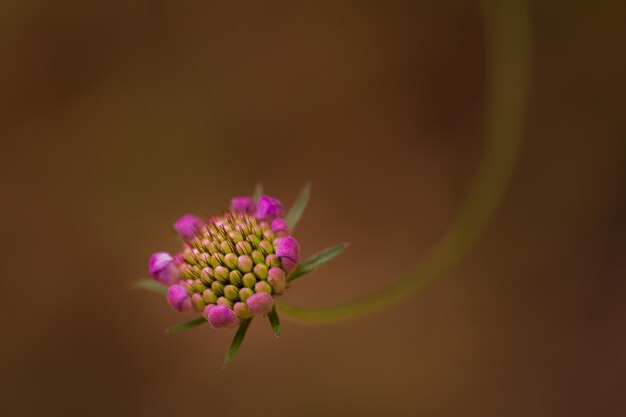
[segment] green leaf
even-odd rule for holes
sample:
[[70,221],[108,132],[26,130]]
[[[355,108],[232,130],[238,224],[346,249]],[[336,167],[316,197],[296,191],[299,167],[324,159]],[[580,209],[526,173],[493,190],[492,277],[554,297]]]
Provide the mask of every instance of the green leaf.
[[232,341],[229,349],[226,356],[224,364],[225,369],[234,359],[243,341],[248,328],[253,318],[249,318],[251,319],[242,320],[238,329]]
[[297,268],[291,273],[287,279],[288,282],[292,281],[298,278],[319,268],[343,252],[349,244],[346,243],[342,243],[326,249],[316,254],[299,264]]
[[141,279],[132,283],[131,287],[135,289],[140,289],[149,291],[158,294],[163,295],[167,293],[168,287],[152,279]]
[[196,319],[178,324],[167,329],[166,332],[169,333],[176,333],[196,327],[204,324],[209,322],[203,317],[201,317]]
[[289,211],[285,217],[285,219],[290,229],[291,230],[295,229],[308,203],[310,195],[310,183],[307,183],[302,190],[296,201]]
[[268,316],[271,326],[274,330],[274,334],[276,337],[280,336],[281,330],[280,322],[279,317],[274,306]]
[[263,193],[263,186],[261,183],[257,183],[252,197],[255,202],[257,202],[260,197]]

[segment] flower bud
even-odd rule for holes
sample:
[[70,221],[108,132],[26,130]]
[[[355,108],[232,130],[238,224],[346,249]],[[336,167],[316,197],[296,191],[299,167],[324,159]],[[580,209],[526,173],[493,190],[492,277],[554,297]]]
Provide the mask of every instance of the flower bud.
[[186,214],[181,217],[175,222],[173,226],[177,233],[186,241],[193,239],[195,236],[197,231],[201,229],[204,225],[204,222],[198,217],[192,214]]
[[215,278],[221,282],[227,282],[229,278],[229,269],[222,266],[219,266],[214,269],[214,272]]
[[225,240],[220,243],[220,248],[222,253],[225,254],[233,253],[235,248],[231,242],[227,240]]
[[224,260],[224,255],[220,253],[216,253],[211,255],[210,263],[213,268],[218,268],[216,267],[221,266]]
[[168,288],[167,293],[167,300],[170,305],[177,311],[182,312],[190,311],[192,308],[191,299],[186,289],[179,285],[173,285]]
[[216,303],[218,298],[213,292],[211,289],[208,289],[204,291],[202,295],[204,301],[208,304],[214,304]]
[[263,292],[270,294],[272,293],[272,287],[265,281],[260,281],[256,283],[254,288],[256,293]]
[[252,313],[256,315],[264,315],[269,313],[272,309],[273,305],[273,301],[272,296],[264,292],[260,292],[249,297],[246,301],[247,306]]
[[218,296],[223,295],[224,285],[220,282],[219,281],[215,281],[211,284],[211,288],[212,292]]
[[255,204],[253,199],[249,197],[245,196],[240,196],[232,199],[230,207],[231,211],[239,212],[247,214],[253,214],[255,210]]
[[276,254],[280,259],[282,266],[286,273],[289,273],[295,269],[299,261],[299,246],[297,240],[290,236],[286,236],[288,237],[281,238],[276,248]]
[[191,297],[191,301],[196,310],[202,311],[206,305],[206,303],[203,298],[199,293],[193,293]]
[[224,295],[227,299],[235,301],[239,299],[239,292],[238,288],[234,285],[226,285],[224,288]]
[[246,241],[247,241],[256,247],[260,242],[260,238],[253,234],[251,234],[246,237]]
[[255,264],[260,264],[264,262],[265,258],[263,254],[258,250],[254,250],[251,255],[252,259]]
[[238,256],[232,253],[229,253],[225,255],[224,259],[224,263],[228,268],[232,270],[237,268]]
[[194,280],[191,286],[194,291],[200,293],[201,293],[208,288],[207,287],[201,280]]
[[248,298],[254,294],[254,291],[250,288],[244,287],[239,290],[239,298],[240,300],[245,302]]
[[277,218],[272,221],[271,225],[271,229],[275,235],[280,236],[280,237],[285,236],[289,234],[289,227],[287,223],[284,219],[280,218]]
[[247,241],[241,241],[236,243],[235,250],[239,255],[247,255],[251,253],[253,249],[251,243]]
[[174,258],[169,254],[165,252],[157,252],[150,257],[149,266],[149,272],[153,278],[162,283],[168,285],[173,283],[180,279],[180,273],[174,262]]
[[233,309],[236,315],[239,317],[244,319],[253,317],[253,314],[249,309],[246,303],[242,302],[236,302],[234,305]]
[[272,288],[274,293],[278,295],[282,294],[284,292],[286,285],[286,279],[284,271],[281,268],[274,267],[269,270],[268,275],[267,281]]
[[254,267],[254,273],[256,277],[262,280],[264,280],[267,278],[268,270],[267,266],[264,264],[259,264]]
[[227,306],[220,305],[209,308],[204,309],[207,313],[207,319],[209,323],[213,328],[218,329],[230,327],[237,325],[239,321],[235,313],[230,309]]
[[266,220],[271,221],[278,217],[283,217],[283,208],[282,203],[278,200],[268,196],[262,196],[258,199],[256,217],[261,220]]
[[229,273],[229,281],[230,283],[239,287],[242,285],[242,276],[243,276],[241,272],[237,270],[234,270]]
[[264,240],[259,243],[259,248],[262,254],[266,256],[271,253],[274,252],[274,248],[271,242],[267,241],[268,240]]
[[243,275],[242,280],[243,285],[248,288],[253,288],[257,281],[255,275],[252,273],[247,273]]
[[244,273],[246,273],[252,271],[253,265],[254,265],[252,260],[249,256],[245,255],[243,255],[238,257],[237,263],[238,269]]
[[281,265],[280,260],[276,255],[270,254],[265,259],[265,265],[266,265],[271,268],[272,267],[280,267]]
[[205,284],[210,285],[213,280],[214,280],[213,275],[214,273],[212,268],[208,267],[202,269],[200,278]]
[[217,305],[221,305],[226,306],[231,309],[234,305],[234,301],[233,301],[229,299],[224,296],[220,297],[219,297],[217,301]]

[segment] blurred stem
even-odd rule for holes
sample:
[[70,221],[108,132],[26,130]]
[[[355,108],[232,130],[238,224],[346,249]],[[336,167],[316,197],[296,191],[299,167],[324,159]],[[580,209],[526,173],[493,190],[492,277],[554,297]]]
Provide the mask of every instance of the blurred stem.
[[377,310],[395,303],[427,285],[450,269],[465,256],[476,242],[485,226],[501,201],[514,168],[523,134],[529,75],[530,32],[528,11],[525,0],[483,0],[482,5],[483,23],[488,52],[488,118],[485,147],[480,165],[458,217],[449,230],[433,251],[415,271],[403,279],[378,292],[333,306],[318,308],[309,308],[280,303],[279,308],[281,314],[300,320],[313,322],[334,321],[357,317]]

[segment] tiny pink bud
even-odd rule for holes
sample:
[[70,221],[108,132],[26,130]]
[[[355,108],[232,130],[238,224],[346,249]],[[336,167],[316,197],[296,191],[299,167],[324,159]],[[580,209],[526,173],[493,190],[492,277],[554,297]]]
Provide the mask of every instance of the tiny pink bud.
[[203,227],[204,223],[200,218],[192,214],[186,214],[181,217],[174,223],[173,227],[183,240],[189,240],[194,238],[198,230]]
[[280,258],[283,268],[287,274],[295,269],[299,261],[299,247],[298,243],[296,239],[290,236],[285,237],[280,239],[276,247],[276,255]]
[[168,288],[167,293],[167,300],[170,305],[177,311],[182,312],[191,311],[193,307],[192,306],[191,299],[186,289],[179,285],[173,285]]
[[238,197],[234,197],[231,201],[230,209],[233,211],[239,212],[247,214],[253,214],[255,210],[255,204],[253,199],[249,197],[245,196],[240,196]]
[[278,200],[268,196],[262,196],[258,199],[256,217],[261,220],[271,221],[276,218],[283,216],[283,208],[282,203]]
[[163,284],[170,285],[180,279],[180,273],[175,263],[174,259],[170,254],[163,252],[156,252],[150,257],[149,266],[149,271],[152,277]]
[[285,272],[281,269],[277,267],[272,267],[269,271],[267,281],[272,288],[275,294],[279,295],[283,293],[285,289],[286,285],[286,281]]
[[212,327],[216,329],[226,328],[234,326],[240,322],[234,311],[224,305],[216,305],[209,308],[209,306],[205,307],[205,312],[207,312],[207,319]]
[[277,218],[273,220],[271,224],[271,228],[275,235],[276,235],[280,237],[285,236],[289,234],[289,227],[287,223],[284,219],[280,218]]
[[258,315],[263,315],[267,314],[272,310],[273,304],[273,300],[272,296],[264,292],[259,292],[249,297],[246,301],[249,309],[253,314]]

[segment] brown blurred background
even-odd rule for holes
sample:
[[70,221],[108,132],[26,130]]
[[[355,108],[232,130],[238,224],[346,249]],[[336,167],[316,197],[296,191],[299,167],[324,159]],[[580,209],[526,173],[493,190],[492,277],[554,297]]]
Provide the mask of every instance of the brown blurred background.
[[526,130],[519,162],[505,199],[471,254],[449,274],[409,300],[371,316],[332,325],[305,325],[283,318],[283,335],[276,340],[267,323],[256,320],[234,365],[225,371],[220,367],[232,334],[203,328],[168,336],[162,330],[182,319],[157,296],[128,289],[130,281],[146,276],[149,253],[178,247],[169,225],[184,212],[206,214],[224,209],[232,195],[249,193],[260,180],[268,192],[290,204],[305,181],[313,181],[313,199],[297,233],[305,256],[339,241],[351,241],[348,253],[290,289],[285,300],[305,305],[327,305],[372,291],[400,278],[424,258],[454,219],[480,158],[485,130],[485,45],[478,3],[461,1],[245,2],[70,1],[6,1],[0,14],[0,148],[3,228],[1,274],[3,328],[0,349],[0,416],[338,416],[626,416],[626,234],[625,8],[622,2],[531,2],[533,61]]

